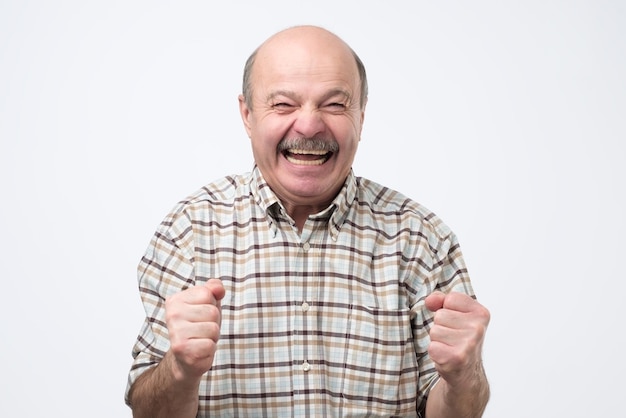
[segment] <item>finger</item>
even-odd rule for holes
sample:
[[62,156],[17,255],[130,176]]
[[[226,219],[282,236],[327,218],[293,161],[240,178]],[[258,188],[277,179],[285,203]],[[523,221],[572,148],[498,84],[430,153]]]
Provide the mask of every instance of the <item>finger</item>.
[[449,309],[445,307],[439,310],[434,314],[433,321],[434,326],[442,327],[448,330],[465,330],[468,336],[478,335],[480,336],[484,335],[490,321],[490,315],[489,311],[477,302],[474,309],[468,312],[461,312],[463,311]]
[[219,323],[221,318],[221,313],[218,307],[214,305],[210,304],[186,304],[184,312],[184,319],[190,322],[214,322]]
[[465,336],[465,332],[462,330],[447,327],[444,325],[439,325],[435,324],[437,325],[433,325],[429,332],[431,342],[438,342],[450,346],[457,344],[462,341]]
[[183,327],[174,329],[170,331],[170,339],[172,344],[180,342],[181,343],[185,343],[189,340],[210,340],[216,342],[219,340],[220,334],[220,329],[218,324],[213,322],[200,322],[196,323],[188,323]]
[[180,292],[174,294],[170,296],[166,299],[166,303],[171,305],[178,304],[215,304],[216,301],[212,293],[209,289],[204,286],[195,286],[186,289]]
[[165,308],[166,314],[165,318],[167,327],[170,331],[186,327],[189,323],[212,322],[219,324],[221,323],[221,309],[214,303],[218,303],[214,299],[209,289],[203,287],[202,289],[189,289],[183,292],[174,295],[166,300],[166,306]]
[[205,285],[211,292],[216,301],[220,301],[225,295],[225,289],[221,280],[217,279],[209,279],[205,284]]
[[433,324],[452,329],[462,327],[467,319],[464,315],[464,313],[452,310],[446,308],[442,308],[435,312],[433,319]]
[[481,306],[476,300],[469,295],[457,292],[452,292],[446,295],[443,303],[443,307],[450,310],[454,311],[467,313],[475,310]]
[[433,312],[435,312],[440,309],[444,307],[445,294],[439,291],[436,291],[431,294],[427,296],[425,300],[425,304],[426,308]]

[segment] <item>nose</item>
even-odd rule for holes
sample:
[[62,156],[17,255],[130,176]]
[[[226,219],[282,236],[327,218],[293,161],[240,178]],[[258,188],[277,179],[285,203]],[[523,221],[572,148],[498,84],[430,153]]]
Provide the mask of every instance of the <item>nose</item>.
[[316,109],[306,108],[301,108],[297,113],[293,126],[293,128],[299,136],[307,138],[312,138],[324,132],[326,128],[322,113]]

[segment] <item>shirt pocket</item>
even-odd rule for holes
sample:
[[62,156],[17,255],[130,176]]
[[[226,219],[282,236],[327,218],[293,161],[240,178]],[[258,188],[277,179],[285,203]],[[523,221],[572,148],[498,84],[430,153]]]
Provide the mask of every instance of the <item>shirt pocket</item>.
[[370,417],[378,413],[385,416],[415,416],[418,369],[413,343],[411,324],[411,314],[409,309],[393,310],[370,307],[352,306],[347,326],[343,366],[343,374],[341,394],[344,406],[351,411],[358,410]]

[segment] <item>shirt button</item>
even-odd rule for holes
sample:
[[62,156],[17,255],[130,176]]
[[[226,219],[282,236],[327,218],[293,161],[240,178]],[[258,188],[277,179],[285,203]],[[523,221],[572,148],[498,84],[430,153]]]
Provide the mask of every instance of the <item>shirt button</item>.
[[310,306],[307,302],[303,302],[301,306],[302,312],[306,312],[308,311]]
[[311,368],[309,363],[306,361],[304,361],[302,365],[302,369],[304,372],[308,372],[310,369]]
[[310,248],[310,244],[307,242],[305,242],[302,246],[302,248],[305,252],[309,250]]

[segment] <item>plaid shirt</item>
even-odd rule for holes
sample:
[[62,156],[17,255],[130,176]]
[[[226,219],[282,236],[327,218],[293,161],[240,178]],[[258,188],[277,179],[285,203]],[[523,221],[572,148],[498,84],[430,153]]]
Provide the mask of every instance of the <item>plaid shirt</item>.
[[327,209],[309,218],[300,233],[256,167],[250,174],[228,177],[210,184],[177,205],[160,225],[138,267],[139,290],[147,316],[133,349],[134,360],[129,375],[127,391],[140,374],[160,361],[169,347],[164,305],[166,297],[212,278],[221,278],[227,293],[222,302],[221,334],[214,363],[199,385],[199,416],[269,417],[420,416],[430,389],[439,378],[427,353],[432,315],[424,306],[424,298],[436,289],[474,294],[456,237],[438,217],[420,205],[398,193],[350,173],[341,192]]

